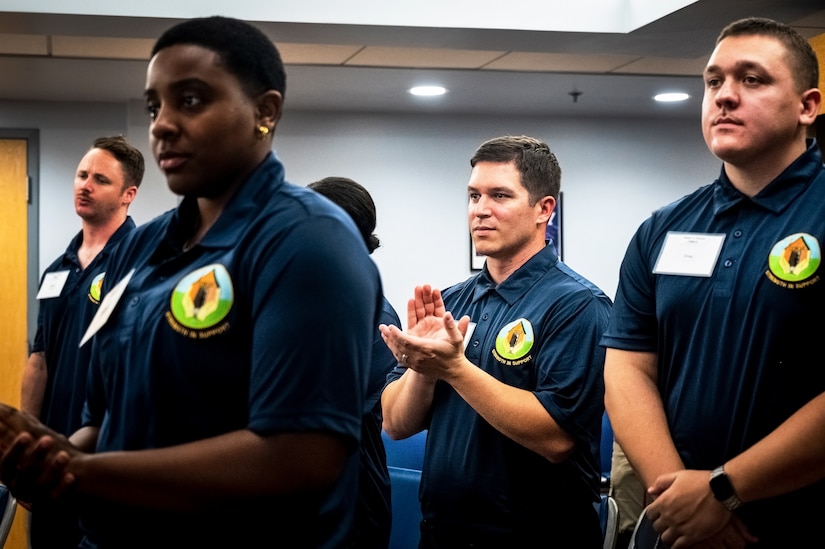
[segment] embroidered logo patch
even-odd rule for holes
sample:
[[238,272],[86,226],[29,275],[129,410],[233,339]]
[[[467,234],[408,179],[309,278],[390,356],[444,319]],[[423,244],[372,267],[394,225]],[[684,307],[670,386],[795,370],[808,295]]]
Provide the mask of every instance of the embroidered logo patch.
[[[800,282],[810,279],[817,272],[821,262],[821,249],[818,240],[810,234],[804,233],[795,233],[777,242],[771,250],[769,257],[769,273],[766,273],[772,281],[780,285],[797,288],[806,286]],[[819,279],[818,275],[814,280],[808,282],[812,283]]]
[[206,338],[226,331],[229,325],[225,323],[219,326],[231,309],[234,301],[234,293],[231,279],[225,267],[219,264],[213,264],[198,269],[187,275],[179,282],[172,294],[170,308],[167,318],[173,329],[182,334],[194,338]]
[[532,360],[528,354],[532,348],[534,341],[534,332],[531,324],[527,319],[521,318],[504,326],[499,332],[496,338],[496,345],[493,354],[496,359],[506,365],[511,366],[516,366]]
[[88,296],[91,301],[96,304],[100,303],[103,280],[104,280],[105,272],[102,272],[95,276],[91,284],[89,289]]

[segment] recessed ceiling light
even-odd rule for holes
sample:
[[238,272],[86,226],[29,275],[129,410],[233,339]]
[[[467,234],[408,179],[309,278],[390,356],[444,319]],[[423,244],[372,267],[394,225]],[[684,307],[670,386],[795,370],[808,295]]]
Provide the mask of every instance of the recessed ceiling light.
[[680,92],[672,92],[668,93],[661,93],[654,96],[654,100],[661,102],[678,102],[687,100],[690,96],[686,93]]
[[421,96],[437,96],[445,94],[447,91],[447,89],[441,86],[417,86],[410,89],[409,91],[412,95]]

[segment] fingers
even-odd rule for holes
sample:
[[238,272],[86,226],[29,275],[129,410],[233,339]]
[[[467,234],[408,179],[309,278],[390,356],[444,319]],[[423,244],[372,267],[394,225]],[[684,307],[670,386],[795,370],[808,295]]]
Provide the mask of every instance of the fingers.
[[424,285],[421,289],[421,298],[423,306],[424,314],[427,316],[432,316],[434,312],[434,307],[432,289],[429,285]]
[[21,433],[11,441],[4,445],[4,450],[0,456],[0,481],[7,485],[11,490],[14,486],[18,475],[18,464],[21,457],[33,442],[33,437],[28,433]]
[[443,315],[445,311],[444,305],[441,293],[438,289],[434,289],[429,285],[426,284],[422,286],[416,286],[414,290],[414,297],[408,303],[408,327],[411,327],[426,318],[435,316],[439,317]]
[[461,334],[466,334],[466,332],[471,320],[469,316],[465,315],[466,316],[461,317],[458,322],[458,329],[463,333]]
[[655,498],[662,494],[665,490],[671,486],[676,479],[676,474],[671,473],[661,475],[655,479],[653,485],[648,488],[647,492]]
[[[432,291],[429,285],[425,285],[423,286],[416,286],[414,290],[414,303],[415,321],[416,323],[422,320],[428,316],[433,316],[434,307],[432,300]],[[412,326],[413,324],[408,325]]]
[[445,307],[440,290],[436,289],[432,289],[432,293],[434,312],[435,316],[442,316],[446,311]]
[[402,333],[397,327],[392,325],[383,325],[379,325],[379,331],[384,342],[399,362],[402,353],[400,348],[398,334]]
[[21,413],[17,410],[0,402],[0,452],[6,451],[13,443],[20,431],[25,429],[20,429],[20,420],[17,416]]
[[60,442],[51,436],[47,435],[35,439],[30,433],[25,432],[18,435],[2,456],[0,464],[0,480],[7,485],[17,499],[31,503],[61,497],[74,482],[74,476],[65,476],[70,460],[69,452],[60,448]]
[[[414,296],[412,300],[412,308],[415,316],[411,320],[416,323],[425,317],[426,313],[424,301],[424,289],[420,286],[416,286],[414,289]],[[415,324],[410,324],[407,326],[411,326]]]
[[443,321],[444,327],[452,343],[459,341],[463,342],[463,335],[459,329],[458,325],[451,313],[446,311],[443,317]]
[[0,479],[18,499],[30,501],[32,496],[30,488],[32,472],[29,465],[33,459],[41,459],[48,450],[49,441],[40,442],[35,440],[29,433],[24,432],[18,435],[3,454],[0,464]]
[[379,327],[379,331],[385,343],[392,353],[399,364],[403,366],[408,366],[409,359],[408,350],[408,343],[405,339],[404,333],[396,326],[381,324]]
[[407,324],[408,328],[412,328],[417,324],[418,320],[418,312],[416,308],[416,299],[409,299],[407,306]]
[[68,472],[68,468],[70,460],[70,456],[66,451],[61,451],[56,454],[55,458],[54,467],[49,470],[49,474],[41,479],[42,485],[45,489],[50,490],[47,496],[50,500],[58,499],[64,496],[74,484],[76,479],[74,475]]
[[[703,549],[745,549],[749,543],[754,543],[757,539],[749,534],[745,535],[732,525],[730,524],[720,531],[705,539],[701,540],[690,539],[685,536],[678,537],[669,544],[672,549],[685,549],[701,547]],[[663,533],[661,539],[666,542],[667,534]]]
[[6,444],[12,441],[16,436],[22,432],[28,432],[37,437],[45,435],[50,435],[57,438],[59,435],[47,427],[32,415],[2,403],[0,403],[0,450]]

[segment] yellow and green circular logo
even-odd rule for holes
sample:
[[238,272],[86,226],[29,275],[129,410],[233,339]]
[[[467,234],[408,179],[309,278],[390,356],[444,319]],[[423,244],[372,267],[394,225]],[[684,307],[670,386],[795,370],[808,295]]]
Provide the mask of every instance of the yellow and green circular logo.
[[92,281],[89,290],[88,294],[89,298],[93,303],[98,304],[100,303],[102,288],[103,281],[105,276],[105,271],[97,275]]
[[173,316],[181,325],[194,330],[200,330],[213,327],[225,318],[232,307],[234,299],[233,287],[229,274],[224,266],[219,264],[212,264],[196,270],[184,277],[178,284],[173,292],[171,299],[171,311]]
[[788,282],[795,282],[804,280],[816,273],[821,262],[821,250],[817,239],[808,233],[796,233],[782,239],[772,247],[769,257],[769,270],[779,279]]
[[525,356],[532,348],[534,341],[534,335],[531,323],[527,319],[521,318],[505,325],[499,332],[496,338],[496,349],[497,355],[506,360],[516,360]]

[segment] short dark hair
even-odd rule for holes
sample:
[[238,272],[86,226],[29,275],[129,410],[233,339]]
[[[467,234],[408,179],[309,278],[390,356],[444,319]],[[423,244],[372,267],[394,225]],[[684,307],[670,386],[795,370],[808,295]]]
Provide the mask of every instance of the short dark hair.
[[775,20],[757,17],[749,17],[732,22],[723,29],[717,39],[716,46],[725,38],[740,36],[768,36],[776,39],[784,45],[789,55],[789,67],[800,92],[817,87],[819,83],[819,65],[816,53],[810,43],[791,27]]
[[360,232],[370,254],[381,245],[378,238],[373,232],[376,226],[376,208],[370,193],[363,186],[351,179],[344,177],[330,176],[309,184],[308,187],[328,198],[345,210],[354,221]]
[[247,95],[254,97],[269,90],[277,90],[284,98],[286,87],[286,75],[281,57],[274,43],[260,29],[245,21],[221,16],[211,16],[186,20],[166,30],[155,43],[151,53],[152,58],[161,50],[174,45],[188,44],[202,47],[216,52],[227,71],[237,77]]
[[516,136],[506,135],[491,139],[481,144],[475,152],[470,161],[471,167],[475,167],[478,162],[514,163],[521,176],[521,183],[527,190],[532,204],[536,203],[545,196],[552,196],[557,200],[560,191],[561,177],[561,169],[556,157],[552,152],[547,144],[535,138],[527,136]]
[[124,188],[133,185],[139,188],[145,171],[145,164],[143,155],[140,150],[128,143],[124,136],[118,135],[119,136],[101,137],[95,139],[91,148],[104,150],[108,152],[120,163],[124,176]]

